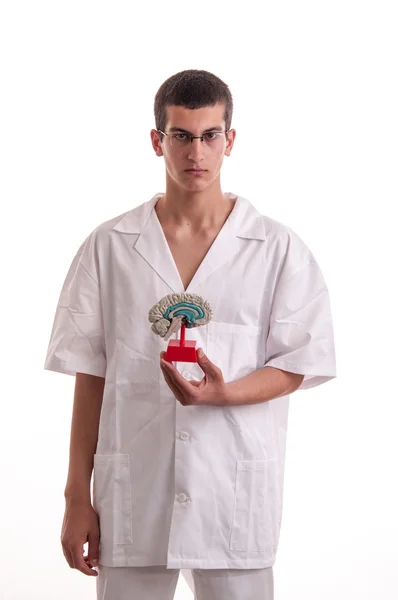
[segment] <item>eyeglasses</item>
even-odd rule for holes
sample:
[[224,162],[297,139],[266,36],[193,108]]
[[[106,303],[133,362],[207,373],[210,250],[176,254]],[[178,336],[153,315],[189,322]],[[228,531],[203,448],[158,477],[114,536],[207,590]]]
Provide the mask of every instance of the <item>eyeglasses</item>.
[[215,149],[220,147],[223,135],[231,131],[211,131],[203,133],[201,136],[194,136],[190,133],[186,132],[174,133],[166,133],[160,130],[156,130],[161,134],[169,137],[170,141],[170,146],[174,148],[182,148],[187,147],[191,145],[194,139],[200,139],[201,141],[206,147]]

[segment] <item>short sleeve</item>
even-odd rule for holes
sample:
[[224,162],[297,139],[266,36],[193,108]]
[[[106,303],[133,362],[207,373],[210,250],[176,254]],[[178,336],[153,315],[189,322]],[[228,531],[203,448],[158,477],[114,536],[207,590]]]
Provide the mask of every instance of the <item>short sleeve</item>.
[[106,372],[106,357],[100,289],[97,273],[95,254],[95,235],[91,234],[80,247],[71,264],[62,288],[56,311],[44,368],[48,370],[74,375],[78,372],[104,377]]
[[265,366],[269,366],[295,373],[306,375],[298,389],[307,389],[329,381],[336,376],[335,351],[332,317],[328,290],[320,269],[312,254],[308,251],[306,263],[295,267],[287,277],[282,277],[277,287],[273,301],[269,331],[267,341]]

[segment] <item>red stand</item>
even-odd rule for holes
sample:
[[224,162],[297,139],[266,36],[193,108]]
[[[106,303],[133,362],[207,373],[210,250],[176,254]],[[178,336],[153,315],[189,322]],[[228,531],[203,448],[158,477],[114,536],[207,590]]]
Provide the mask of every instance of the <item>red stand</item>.
[[185,340],[185,332],[186,326],[182,323],[181,330],[181,336],[180,340],[176,339],[170,340],[168,346],[166,353],[165,360],[171,362],[197,362],[196,349],[196,340]]

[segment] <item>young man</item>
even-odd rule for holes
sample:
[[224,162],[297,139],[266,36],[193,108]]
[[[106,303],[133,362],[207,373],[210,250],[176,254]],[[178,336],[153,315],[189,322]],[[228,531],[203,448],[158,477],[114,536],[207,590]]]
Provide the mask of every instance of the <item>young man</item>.
[[[186,70],[163,82],[155,97],[156,128],[150,132],[155,155],[165,158],[167,189],[129,211],[98,226],[81,245],[67,274],[57,309],[45,368],[76,376],[62,546],[68,564],[88,575],[97,575],[97,590],[100,600],[172,600],[181,568],[198,600],[273,600],[273,574],[282,516],[283,481],[289,393],[326,382],[335,376],[334,344],[328,292],[320,270],[310,250],[291,229],[263,215],[245,198],[221,191],[220,173],[224,157],[231,154],[236,133],[231,127],[232,97],[226,84],[208,71]],[[212,320],[205,326],[187,330],[187,339],[197,339],[198,363],[170,363],[163,360],[167,343],[151,331],[147,311],[167,294],[200,294],[213,308]],[[94,468],[93,501],[90,494],[90,480]],[[83,557],[83,545],[88,542],[88,555]]]

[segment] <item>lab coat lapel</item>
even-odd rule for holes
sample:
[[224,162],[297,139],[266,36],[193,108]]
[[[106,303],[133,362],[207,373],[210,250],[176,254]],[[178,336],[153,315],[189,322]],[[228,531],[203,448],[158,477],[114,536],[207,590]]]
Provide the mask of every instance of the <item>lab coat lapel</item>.
[[195,288],[213,272],[233,257],[240,247],[232,223],[231,213],[221,229],[188,286],[185,290],[179,273],[154,207],[135,245],[135,249],[167,284],[174,293],[195,293]]
[[184,291],[182,282],[173,257],[157,215],[153,208],[147,221],[143,228],[139,237],[135,245],[135,249],[152,268],[164,281],[174,293],[179,293]]
[[155,211],[154,206],[163,194],[158,192],[152,199],[127,212],[122,215],[120,220],[114,225],[113,230],[125,234],[136,234],[131,243],[133,251],[138,253],[168,286],[172,292],[177,293],[183,291],[181,280],[168,244]]
[[195,293],[195,289],[215,271],[223,266],[227,261],[231,261],[239,249],[239,245],[235,230],[232,225],[232,220],[228,217],[198,268],[187,288],[186,292]]
[[[195,293],[195,288],[204,281],[215,271],[221,268],[226,262],[231,261],[240,248],[240,238],[264,240],[264,223],[261,215],[249,201],[242,197],[237,197],[234,207],[203,260],[186,290],[185,290],[171,251],[154,208],[156,203],[162,194],[158,193],[150,201],[125,214],[113,229],[125,233],[138,233],[139,235],[133,247],[174,293]],[[232,198],[236,195],[230,194]]]
[[[241,250],[241,238],[248,239],[265,240],[265,230],[264,219],[257,209],[246,199],[237,195],[234,207],[195,274],[186,291],[188,292],[195,293],[195,288],[205,280],[215,271],[221,268],[225,263],[230,262],[232,269],[234,256]],[[231,192],[227,195],[231,198],[236,197]]]

